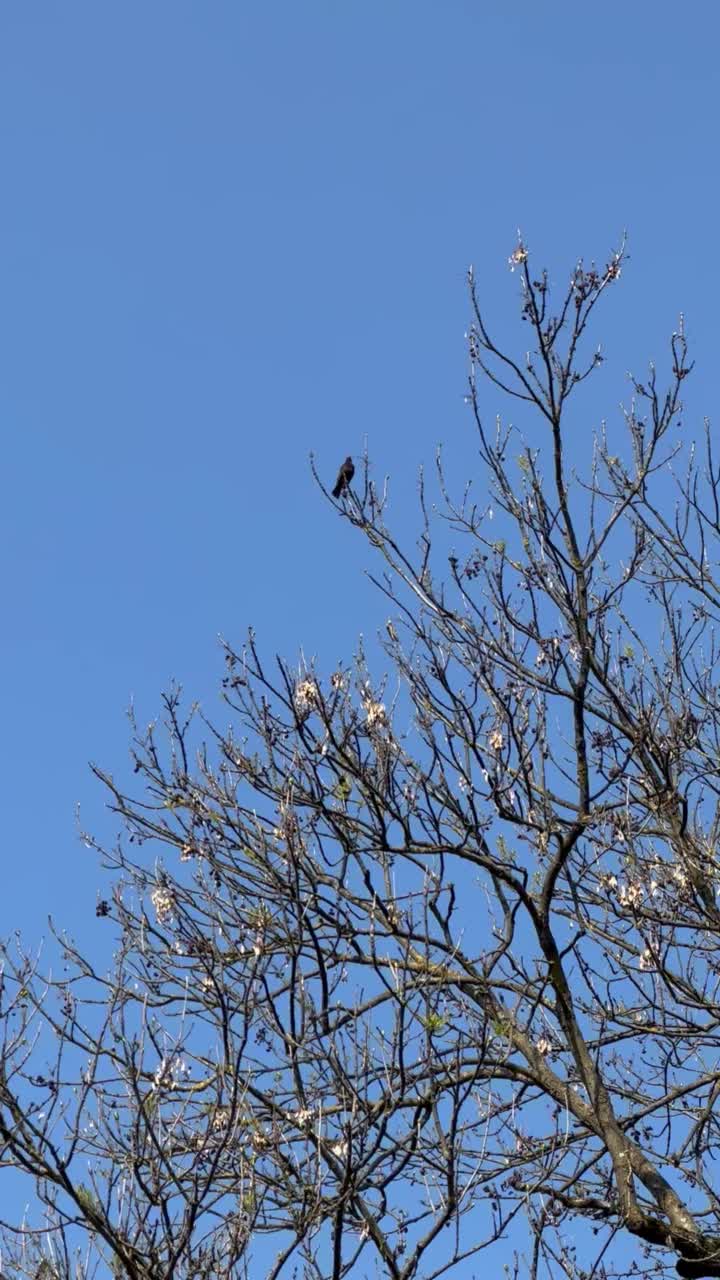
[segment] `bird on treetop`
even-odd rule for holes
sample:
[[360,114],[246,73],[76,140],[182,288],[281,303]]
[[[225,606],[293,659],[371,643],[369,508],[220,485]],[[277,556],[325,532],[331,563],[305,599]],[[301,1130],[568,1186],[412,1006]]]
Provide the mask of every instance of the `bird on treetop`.
[[348,456],[342,464],[339,470],[335,486],[332,492],[333,497],[337,499],[349,486],[354,476],[355,470],[352,457]]

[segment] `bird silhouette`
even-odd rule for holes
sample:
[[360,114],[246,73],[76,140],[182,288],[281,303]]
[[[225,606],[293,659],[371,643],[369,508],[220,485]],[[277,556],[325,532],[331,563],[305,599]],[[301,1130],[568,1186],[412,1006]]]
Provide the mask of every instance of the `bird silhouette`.
[[332,492],[334,498],[338,499],[343,492],[349,487],[355,473],[355,467],[351,456],[348,456],[342,464],[339,470],[335,486]]

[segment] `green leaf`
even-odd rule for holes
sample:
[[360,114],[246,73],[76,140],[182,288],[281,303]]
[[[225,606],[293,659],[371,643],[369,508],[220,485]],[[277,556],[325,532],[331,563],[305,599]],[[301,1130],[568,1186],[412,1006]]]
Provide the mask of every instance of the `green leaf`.
[[352,784],[347,777],[344,776],[339,779],[335,789],[335,793],[342,802],[345,803],[352,793]]

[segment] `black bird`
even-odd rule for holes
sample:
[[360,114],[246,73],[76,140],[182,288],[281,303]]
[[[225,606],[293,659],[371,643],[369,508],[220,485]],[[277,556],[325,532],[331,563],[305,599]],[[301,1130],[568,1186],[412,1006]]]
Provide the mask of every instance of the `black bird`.
[[343,491],[349,487],[355,473],[355,467],[351,456],[348,456],[342,464],[339,470],[335,486],[332,492],[334,498],[339,498]]

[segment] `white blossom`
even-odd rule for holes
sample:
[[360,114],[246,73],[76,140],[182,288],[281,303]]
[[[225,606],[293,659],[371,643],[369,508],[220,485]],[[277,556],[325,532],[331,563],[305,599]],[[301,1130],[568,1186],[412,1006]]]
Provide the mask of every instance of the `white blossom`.
[[313,678],[307,677],[298,681],[295,688],[294,700],[297,711],[301,714],[306,714],[319,704],[320,696],[317,683]]
[[511,254],[508,259],[508,264],[512,272],[518,267],[523,265],[526,261],[528,257],[528,252],[521,240],[519,240],[518,245]]
[[644,893],[642,886],[638,882],[621,883],[618,895],[618,900],[622,906],[635,906],[642,900]]
[[157,885],[150,895],[151,901],[155,910],[156,918],[159,925],[165,925],[172,917],[174,904],[172,895],[168,889],[162,886]]
[[157,1091],[175,1086],[190,1074],[190,1069],[185,1060],[177,1056],[173,1058],[163,1057],[154,1073],[152,1090]]
[[301,1108],[295,1111],[287,1111],[287,1119],[294,1123],[301,1128],[305,1128],[311,1121],[314,1113],[312,1108]]
[[368,700],[365,704],[368,728],[372,729],[373,727],[386,725],[387,721],[386,709],[384,703]]

